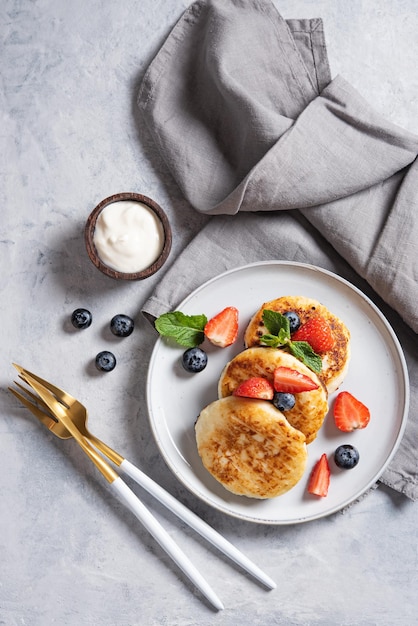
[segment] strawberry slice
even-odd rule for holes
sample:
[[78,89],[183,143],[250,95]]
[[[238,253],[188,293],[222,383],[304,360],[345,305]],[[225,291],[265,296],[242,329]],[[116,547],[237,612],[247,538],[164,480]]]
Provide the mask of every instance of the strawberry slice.
[[204,328],[204,334],[211,343],[220,347],[226,347],[234,343],[237,338],[238,332],[238,310],[234,307],[231,306],[224,309],[208,321]]
[[326,454],[324,452],[314,467],[312,471],[308,485],[308,493],[322,497],[327,497],[330,481],[330,468]]
[[366,427],[370,420],[370,413],[369,408],[347,391],[344,391],[339,393],[335,400],[333,412],[335,424],[337,428],[344,432],[350,432],[357,429],[361,429]]
[[276,392],[297,393],[316,389],[320,386],[308,376],[303,374],[298,371],[288,367],[280,366],[274,370],[274,377],[273,384]]
[[330,351],[334,347],[335,343],[335,339],[330,326],[326,319],[319,315],[317,315],[311,318],[292,335],[292,341],[305,341],[310,344],[313,350],[318,353]]
[[239,384],[233,393],[233,395],[237,396],[269,400],[273,400],[274,392],[273,386],[270,381],[262,377],[252,377]]

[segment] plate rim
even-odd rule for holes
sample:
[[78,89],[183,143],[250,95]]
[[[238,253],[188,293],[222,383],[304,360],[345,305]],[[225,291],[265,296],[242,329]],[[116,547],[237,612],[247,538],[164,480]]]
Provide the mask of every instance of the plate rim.
[[404,353],[398,337],[386,317],[376,304],[364,292],[351,282],[332,271],[312,264],[283,260],[263,260],[231,268],[212,277],[202,283],[181,300],[174,310],[179,310],[201,291],[219,280],[233,274],[265,266],[284,266],[306,270],[325,275],[349,288],[371,308],[383,324],[391,339],[401,366],[402,375],[404,403],[400,426],[395,440],[385,461],[379,470],[355,496],[351,496],[328,511],[289,520],[281,520],[261,518],[235,511],[209,499],[195,486],[191,486],[174,465],[165,450],[153,419],[153,413],[150,400],[153,367],[159,347],[165,341],[161,336],[157,337],[152,351],[148,366],[146,385],[146,401],[148,412],[148,420],[159,451],[164,461],[170,470],[187,490],[213,509],[239,520],[264,525],[287,526],[305,523],[331,516],[353,504],[365,495],[377,482],[389,465],[397,451],[404,434],[408,419],[410,399],[410,387],[408,369]]

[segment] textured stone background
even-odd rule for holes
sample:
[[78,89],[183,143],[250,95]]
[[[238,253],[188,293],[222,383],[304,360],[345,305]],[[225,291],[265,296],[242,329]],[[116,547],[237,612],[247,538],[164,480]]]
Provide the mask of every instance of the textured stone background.
[[[173,225],[174,245],[170,263],[206,220],[186,204],[142,128],[134,103],[140,78],[174,23],[190,3],[185,0],[125,0],[119,3],[102,0],[2,0],[0,8],[1,107],[0,196],[0,307],[1,311],[0,452],[0,623],[9,626],[88,626],[219,625],[348,626],[410,626],[417,623],[418,506],[382,487],[345,512],[320,521],[293,527],[265,527],[235,520],[214,511],[186,491],[166,467],[151,436],[145,401],[146,370],[155,337],[138,313],[159,276],[142,283],[118,284],[100,275],[87,260],[82,239],[85,217],[100,200],[118,191],[136,191],[151,196],[164,206]],[[279,582],[277,591],[267,593],[210,548],[193,533],[145,494],[144,499],[222,597],[227,609],[216,615],[129,513],[113,500],[100,476],[72,442],[61,442],[49,435],[25,412],[19,409],[6,388],[14,376],[13,361],[45,375],[75,394],[90,407],[92,430],[132,460],[247,553]],[[417,0],[275,0],[284,18],[323,17],[333,77],[341,73],[388,119],[417,133],[418,83]],[[115,341],[106,328],[112,315],[123,312],[137,318],[137,332],[124,342]],[[80,305],[92,310],[95,322],[87,334],[72,332],[68,325],[69,314]],[[108,348],[116,353],[120,364],[109,377],[98,376],[92,364],[96,352]]]

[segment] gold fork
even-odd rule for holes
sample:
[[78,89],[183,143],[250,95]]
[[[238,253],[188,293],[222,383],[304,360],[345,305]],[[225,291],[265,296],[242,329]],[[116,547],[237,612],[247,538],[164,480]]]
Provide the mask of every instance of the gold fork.
[[[19,373],[20,377],[37,391],[38,395],[33,394],[17,383],[30,399],[24,396],[13,388],[9,388],[20,401],[56,436],[65,439],[73,436],[66,427],[62,419],[53,411],[58,422],[51,416],[52,405],[41,395],[39,387],[46,393],[50,395],[71,420],[81,434],[93,444],[116,465],[165,506],[232,560],[270,589],[276,588],[275,582],[247,557],[215,530],[134,465],[92,434],[87,428],[87,410],[80,402],[64,391],[18,365],[14,364]],[[34,383],[39,386],[35,388]]]
[[[23,368],[16,366],[22,377],[36,392],[57,420],[56,424],[60,424],[65,427],[106,479],[115,495],[121,499],[173,560],[217,610],[222,610],[224,606],[216,594],[190,560],[178,546],[157,520],[126,484],[115,470],[102,458],[91,444],[80,432],[68,415],[66,407],[58,401],[50,391],[36,380]],[[49,430],[54,433],[55,425],[49,424]],[[13,390],[14,395],[21,399],[19,393]]]

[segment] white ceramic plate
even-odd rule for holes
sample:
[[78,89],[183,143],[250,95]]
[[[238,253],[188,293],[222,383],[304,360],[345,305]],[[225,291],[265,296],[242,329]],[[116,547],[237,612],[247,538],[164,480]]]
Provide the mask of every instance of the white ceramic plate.
[[[273,261],[248,265],[225,273],[207,282],[188,296],[177,308],[186,314],[204,314],[209,318],[227,306],[236,306],[240,313],[240,334],[235,345],[224,349],[204,344],[209,356],[207,368],[196,375],[185,372],[181,364],[182,348],[164,339],[158,339],[151,358],[147,386],[147,395],[151,426],[158,446],[168,466],[188,489],[208,504],[229,515],[252,522],[268,524],[291,524],[309,521],[334,513],[351,503],[374,484],[391,460],[401,439],[406,424],[409,396],[407,368],[399,342],[385,318],[371,301],[354,286],[332,273],[309,265]],[[243,348],[243,333],[251,317],[263,303],[283,295],[301,295],[319,300],[346,323],[351,333],[352,355],[348,374],[339,391],[348,390],[368,406],[371,412],[371,420],[367,428],[346,434],[338,430],[333,423],[332,404],[337,392],[329,396],[330,411],[315,441],[308,446],[309,458],[305,475],[297,485],[285,495],[269,500],[258,500],[233,495],[226,490],[204,469],[197,452],[194,434],[194,423],[202,408],[217,398],[217,383],[224,365]],[[328,455],[331,469],[331,481],[328,497],[320,498],[307,494],[306,487],[312,467],[324,451]],[[333,454],[338,445],[351,442],[360,452],[360,461],[355,469],[341,471],[334,465]]]

